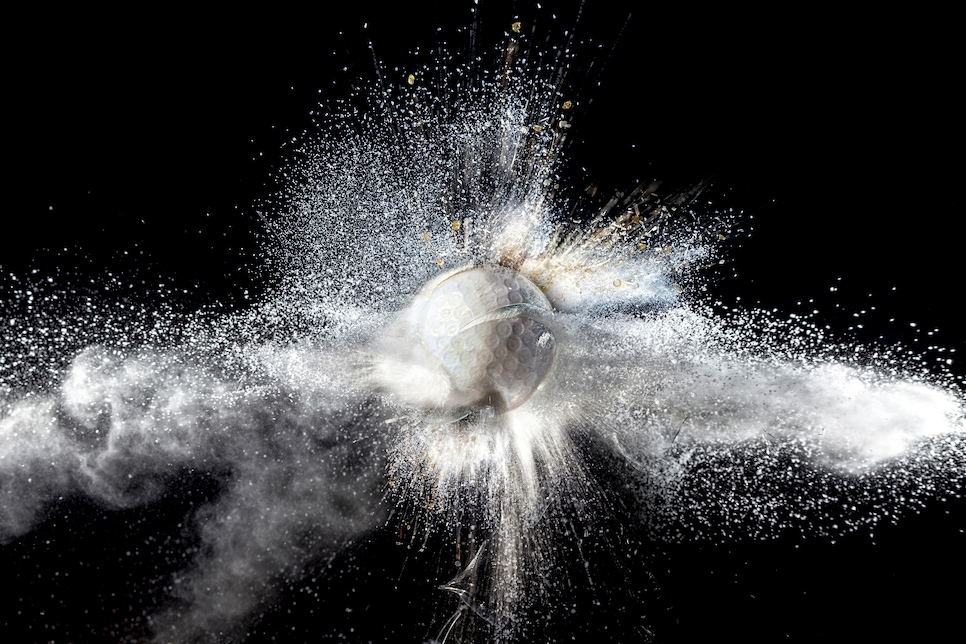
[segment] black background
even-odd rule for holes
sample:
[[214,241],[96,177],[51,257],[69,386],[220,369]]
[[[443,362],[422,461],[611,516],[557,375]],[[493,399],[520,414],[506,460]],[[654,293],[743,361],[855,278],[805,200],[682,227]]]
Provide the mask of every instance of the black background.
[[[751,235],[735,240],[734,271],[722,279],[716,297],[793,312],[810,299],[845,334],[855,312],[876,305],[857,337],[966,349],[958,307],[961,291],[962,105],[949,15],[847,15],[798,11],[675,15],[620,2],[603,8],[586,7],[578,28],[605,44],[596,90],[575,127],[574,160],[607,189],[620,189],[649,177],[687,181],[715,175],[718,200],[753,215]],[[126,270],[131,297],[156,276],[189,289],[198,301],[231,300],[260,284],[259,232],[254,203],[272,193],[271,171],[283,163],[287,142],[312,125],[308,113],[322,101],[344,96],[355,77],[372,78],[373,54],[388,63],[387,83],[404,83],[408,50],[435,44],[438,26],[444,39],[461,42],[453,27],[472,20],[469,8],[406,3],[386,8],[361,6],[299,14],[202,15],[162,8],[137,15],[82,12],[23,16],[11,22],[6,58],[6,180],[0,271],[22,274],[35,270],[66,283]],[[880,534],[874,547],[861,537],[831,543],[679,546],[655,555],[662,633],[667,642],[731,635],[751,641],[838,641],[900,635],[926,641],[955,625],[962,598],[964,508],[961,502],[933,507]],[[15,627],[59,619],[112,621],[102,602],[135,575],[110,562],[101,573],[75,571],[76,587],[48,580],[30,550],[50,534],[40,533],[8,551],[25,560],[13,570],[22,582],[20,610],[36,601],[37,613],[5,618]],[[74,509],[64,514],[89,527],[60,561],[103,547],[96,535],[155,530],[140,514],[100,518],[94,510]],[[499,43],[515,12],[507,3],[482,2],[478,8],[483,39]],[[520,17],[534,16],[550,29],[575,22],[573,5],[518,9]],[[387,611],[406,594],[358,583],[354,586]],[[384,574],[399,562],[372,546],[372,569]],[[392,617],[379,627],[363,620],[358,631],[386,637]],[[63,590],[56,601],[45,599],[54,587]],[[342,588],[328,590],[340,602]]]
[[[737,208],[753,213],[755,233],[736,258],[746,300],[780,303],[813,297],[840,278],[883,292],[899,285],[910,315],[924,326],[950,327],[957,293],[962,128],[956,120],[963,102],[955,91],[953,40],[944,35],[943,16],[918,16],[905,21],[873,15],[670,14],[624,2],[584,9],[576,34],[602,43],[593,53],[598,90],[583,89],[584,112],[578,121],[572,159],[600,184],[615,191],[646,177],[687,180],[715,174]],[[9,56],[7,232],[2,243],[3,267],[17,269],[78,246],[95,267],[103,257],[136,247],[168,271],[228,289],[239,282],[238,266],[255,249],[253,203],[271,193],[270,171],[283,164],[284,144],[312,125],[308,113],[324,101],[345,96],[354,78],[373,77],[373,53],[388,64],[384,82],[403,84],[412,48],[468,40],[454,29],[473,20],[468,7],[419,3],[382,8],[343,8],[336,14],[216,16],[160,12],[114,21],[112,14],[35,16],[16,23],[24,30]],[[478,8],[481,41],[500,43],[512,16],[534,19],[543,34],[576,23],[574,3],[556,3],[539,11],[512,3],[484,2]]]

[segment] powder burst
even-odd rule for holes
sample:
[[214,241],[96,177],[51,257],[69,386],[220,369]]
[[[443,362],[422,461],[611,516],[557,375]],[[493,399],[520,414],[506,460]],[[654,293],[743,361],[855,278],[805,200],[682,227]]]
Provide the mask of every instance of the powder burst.
[[[315,616],[349,611],[355,586],[339,587],[317,602],[318,587],[369,564],[380,545],[405,554],[386,577],[403,580],[407,566],[426,571],[411,592],[431,586],[414,629],[423,641],[489,641],[662,639],[661,621],[647,575],[661,552],[683,545],[832,541],[877,531],[927,505],[958,497],[964,482],[963,402],[953,379],[885,347],[849,347],[807,320],[784,320],[756,309],[722,309],[705,298],[727,256],[725,243],[745,231],[743,214],[713,206],[714,182],[697,180],[676,188],[648,179],[611,198],[568,184],[566,147],[584,106],[577,48],[538,46],[527,22],[513,20],[488,66],[433,51],[433,62],[385,77],[323,113],[316,130],[298,139],[278,178],[284,189],[260,207],[270,274],[248,305],[188,312],[147,302],[178,296],[164,286],[123,307],[40,279],[11,275],[4,310],[0,430],[0,537],[27,561],[53,523],[87,512],[139,534],[136,548],[123,541],[119,560],[144,563],[123,616],[82,617],[84,634],[103,641],[265,641],[296,628],[287,615],[309,602],[307,631],[352,639],[355,633]],[[410,635],[365,616],[353,624],[397,640]],[[171,525],[149,515],[164,507]]]

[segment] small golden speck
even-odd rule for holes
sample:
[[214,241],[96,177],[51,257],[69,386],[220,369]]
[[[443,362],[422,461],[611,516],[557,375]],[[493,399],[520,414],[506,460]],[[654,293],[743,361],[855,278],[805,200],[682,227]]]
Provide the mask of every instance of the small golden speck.
[[459,231],[461,226],[459,221],[458,220],[451,222],[451,227],[453,231]]
[[519,21],[513,23],[511,28],[514,33],[520,33],[521,31],[522,23]]
[[543,126],[539,124],[537,124],[532,126],[532,129],[537,132],[541,132],[543,130]]
[[573,105],[572,101],[568,100],[563,103],[562,108],[562,109],[567,110],[571,109],[572,105]]
[[416,78],[414,74],[409,74],[407,80],[408,84],[412,87],[415,83]]

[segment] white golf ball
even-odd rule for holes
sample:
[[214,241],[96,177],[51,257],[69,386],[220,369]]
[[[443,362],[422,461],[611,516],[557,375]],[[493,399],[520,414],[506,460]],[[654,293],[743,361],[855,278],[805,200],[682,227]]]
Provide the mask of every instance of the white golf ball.
[[429,284],[420,293],[413,304],[412,319],[419,339],[429,358],[448,380],[449,389],[436,406],[451,410],[490,407],[499,413],[519,407],[531,397],[550,371],[554,360],[556,341],[549,322],[553,315],[551,304],[537,286],[512,269],[496,265],[482,265],[459,270]]

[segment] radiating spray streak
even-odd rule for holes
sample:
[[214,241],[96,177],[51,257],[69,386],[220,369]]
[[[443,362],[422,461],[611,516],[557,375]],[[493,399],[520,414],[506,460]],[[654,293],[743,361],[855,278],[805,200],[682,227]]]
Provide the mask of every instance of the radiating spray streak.
[[[789,530],[815,535],[850,531],[963,482],[962,397],[915,374],[884,376],[882,366],[849,366],[818,352],[797,353],[744,320],[718,321],[684,295],[701,288],[700,267],[719,261],[713,242],[733,231],[723,214],[699,212],[692,203],[704,186],[664,196],[649,182],[591,212],[573,205],[558,178],[559,155],[571,120],[559,77],[532,76],[511,38],[502,73],[434,112],[433,88],[409,87],[385,100],[396,129],[382,134],[373,118],[364,133],[323,128],[300,162],[288,169],[288,190],[265,217],[279,274],[263,300],[246,312],[187,320],[172,315],[141,343],[127,343],[125,329],[107,330],[97,344],[70,356],[62,379],[39,385],[16,373],[31,349],[49,350],[51,339],[20,330],[21,346],[6,355],[0,436],[0,536],[9,541],[40,523],[44,506],[62,495],[83,494],[115,507],[145,504],[169,493],[185,470],[205,471],[223,480],[224,491],[195,514],[205,553],[185,565],[172,609],[152,618],[158,641],[240,639],[252,615],[306,563],[386,520],[398,529],[400,543],[422,542],[427,531],[452,535],[459,563],[444,590],[453,595],[453,617],[439,616],[439,638],[524,640],[540,633],[540,612],[549,620],[562,593],[561,550],[580,553],[581,540],[572,526],[620,522],[649,525],[654,539],[772,537]],[[508,411],[477,405],[455,422],[400,394],[401,381],[386,364],[414,362],[376,341],[406,317],[414,295],[441,271],[488,262],[515,271],[541,288],[554,308],[555,366],[526,403]],[[582,441],[608,447],[640,494],[642,514],[620,518],[599,483],[599,467]],[[853,515],[829,508],[842,499],[859,500]],[[83,319],[72,330],[84,337]]]

